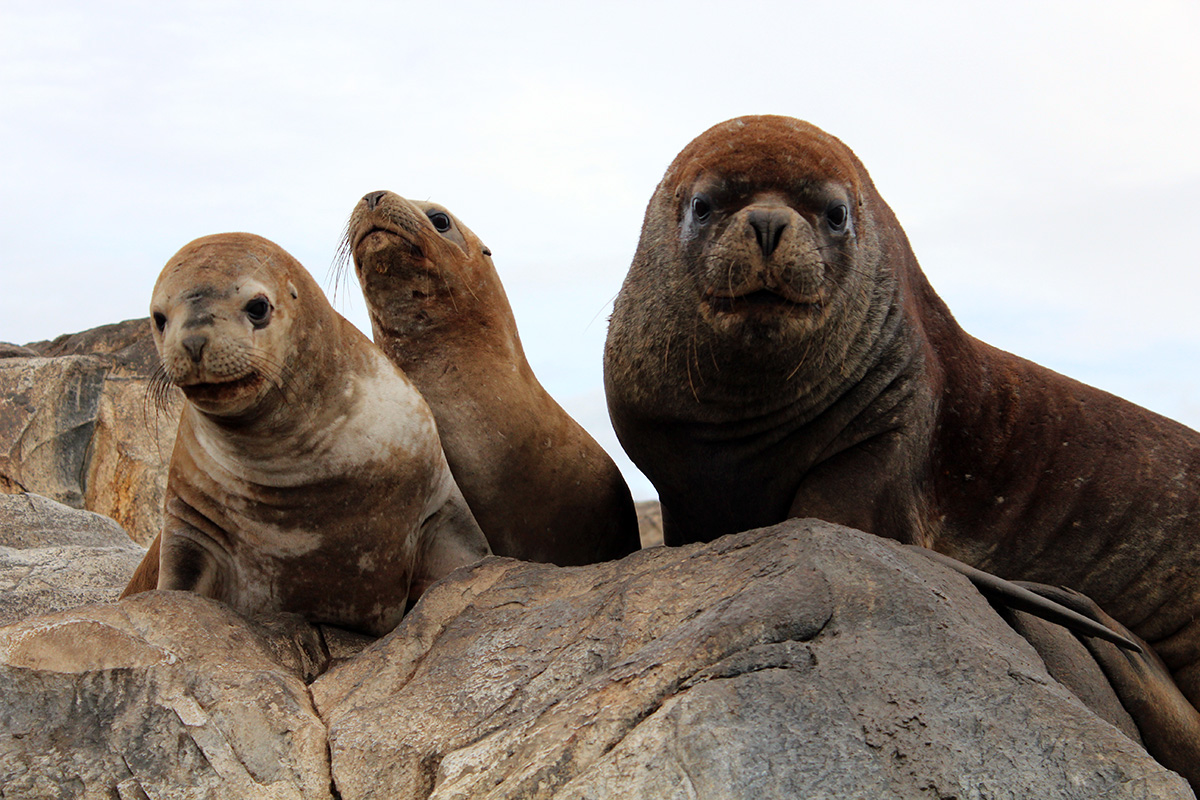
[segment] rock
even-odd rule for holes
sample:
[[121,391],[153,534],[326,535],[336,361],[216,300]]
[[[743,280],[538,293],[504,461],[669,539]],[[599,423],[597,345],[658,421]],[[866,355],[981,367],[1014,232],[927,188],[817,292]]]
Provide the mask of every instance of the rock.
[[[1091,712],[1048,673],[1032,647],[1003,622],[964,577],[890,541],[808,519],[683,548],[656,547],[607,564],[567,568],[492,558],[456,572],[428,591],[396,630],[377,642],[283,614],[245,620],[215,601],[180,592],[155,592],[28,619],[0,629],[0,797],[392,798],[881,797],[1195,798],[1183,780],[1154,762],[1139,745]],[[104,548],[121,539],[115,525],[33,496],[0,499],[0,545],[24,554],[31,544]]]
[[163,501],[171,455],[183,401],[181,395],[173,389],[163,409],[147,401],[148,377],[140,374],[130,374],[122,367],[116,367],[107,374],[97,411],[85,484],[84,507],[115,519],[139,544],[148,545],[161,530]]
[[116,599],[145,553],[114,521],[104,516],[71,508],[34,494],[0,494],[0,625],[39,614],[63,610],[86,604]]
[[703,797],[921,797],[1156,798],[1193,796],[1184,781],[1152,760],[1140,746],[1097,717],[1049,675],[1029,645],[1006,626],[964,578],[890,542],[818,521],[795,521],[702,545],[644,550],[616,563],[569,569],[490,558],[434,587],[393,633],[311,685],[317,709],[328,724],[333,780],[341,797],[500,798]]
[[655,501],[639,501],[634,504],[638,522],[642,549],[663,545],[662,517],[659,502]]
[[149,318],[139,318],[102,326],[77,333],[61,335],[53,340],[26,344],[26,348],[48,358],[75,355],[99,355],[112,356],[114,362],[148,377],[157,368],[159,361],[152,337]]
[[72,356],[55,359],[35,358],[13,358],[0,360],[0,474],[25,491],[33,491],[75,508],[82,508],[87,456],[105,377],[110,366],[101,359],[90,356]]
[[0,629],[0,781],[4,797],[39,798],[300,798],[331,798],[324,725],[314,712],[299,666],[322,657],[317,650],[299,653],[289,643],[301,642],[318,649],[320,636],[299,618],[291,618],[292,634],[275,633],[242,619],[220,603],[188,593],[149,592],[114,603],[39,618]]
[[35,357],[39,354],[30,348],[10,343],[0,342],[0,359],[18,357]]
[[139,318],[24,346],[9,345],[0,360],[0,492],[33,491],[76,508],[85,508],[114,518],[136,541],[147,545],[161,528],[161,505],[182,398],[175,389],[165,394],[161,408],[150,401],[150,379],[158,364],[148,320]]

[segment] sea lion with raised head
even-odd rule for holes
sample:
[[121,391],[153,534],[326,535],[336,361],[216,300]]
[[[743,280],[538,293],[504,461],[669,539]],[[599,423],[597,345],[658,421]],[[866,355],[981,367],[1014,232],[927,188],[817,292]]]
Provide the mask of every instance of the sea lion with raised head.
[[319,286],[295,259],[271,241],[248,234],[223,234],[199,239],[183,247],[166,265],[155,286],[151,307],[153,334],[163,367],[156,377],[160,391],[174,383],[186,397],[169,470],[163,528],[123,596],[152,588],[189,590],[224,601],[242,613],[281,611],[300,613],[309,620],[378,635],[388,632],[431,582],[488,554],[487,544],[452,477],[439,443],[433,416],[412,383],[370,341],[332,308]]
[[449,465],[495,554],[561,565],[577,565],[621,558],[639,548],[636,516],[628,488],[611,458],[544,390],[526,360],[509,303],[486,245],[444,207],[382,191],[367,194],[352,211],[342,251],[351,258],[368,307],[375,341],[415,383],[433,410]]
[[926,280],[896,219],[849,147],[814,126],[788,117],[738,118],[715,126],[688,145],[671,164],[649,203],[639,246],[612,315],[605,352],[605,386],[614,427],[626,451],[659,490],[667,544],[701,541],[794,517],[816,517],[940,551],[1002,577],[1068,586],[1086,595],[1153,647],[1193,706],[1200,695],[1200,434],[1173,421],[976,340],[962,330]]

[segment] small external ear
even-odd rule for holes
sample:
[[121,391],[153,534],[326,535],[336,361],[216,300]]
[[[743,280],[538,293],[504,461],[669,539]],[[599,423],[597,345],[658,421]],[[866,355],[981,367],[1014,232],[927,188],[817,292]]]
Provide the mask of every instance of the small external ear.
[[290,294],[293,299],[298,299],[298,291],[293,283],[289,282],[287,287]]
[[490,257],[492,256],[492,252],[488,246],[481,244],[481,246],[483,255]]

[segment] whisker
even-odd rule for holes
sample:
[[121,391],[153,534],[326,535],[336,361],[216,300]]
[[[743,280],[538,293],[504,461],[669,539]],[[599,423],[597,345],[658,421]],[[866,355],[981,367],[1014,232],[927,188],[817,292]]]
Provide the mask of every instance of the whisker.
[[346,277],[347,269],[352,262],[353,257],[351,242],[351,234],[356,213],[352,212],[348,218],[341,234],[338,245],[326,276],[328,282],[332,276],[333,284],[333,298],[336,303],[338,289],[344,282],[348,287],[348,281]]

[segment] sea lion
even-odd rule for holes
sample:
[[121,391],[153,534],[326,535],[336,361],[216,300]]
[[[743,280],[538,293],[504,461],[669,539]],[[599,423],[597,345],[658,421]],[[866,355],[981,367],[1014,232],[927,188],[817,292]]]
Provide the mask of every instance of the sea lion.
[[162,362],[155,379],[159,392],[174,383],[186,397],[169,470],[162,529],[123,597],[148,588],[191,590],[223,601],[246,615],[268,610],[300,613],[310,620],[379,636],[389,631],[431,582],[488,554],[487,544],[453,479],[440,446],[433,415],[411,382],[358,330],[334,310],[307,271],[278,245],[255,235],[234,233],[203,237],[183,247],[165,266],[154,288],[151,310],[153,337]]
[[856,156],[836,138],[807,123],[775,115],[733,119],[704,132],[675,158],[649,203],[639,245],[611,317],[605,353],[605,384],[611,417],[623,447],[659,490],[667,544],[701,541],[794,517],[821,518],[936,550],[1001,577],[1068,586],[1086,595],[1153,647],[1193,706],[1200,697],[1200,433],[1159,415],[976,340],[961,329],[922,273],[903,231]]
[[450,467],[496,555],[567,566],[617,559],[640,548],[636,515],[628,487],[610,457],[544,390],[526,360],[510,306],[486,245],[444,207],[382,191],[368,193],[354,208],[343,241],[343,265],[350,256],[367,304],[375,341],[414,382],[432,408]]

